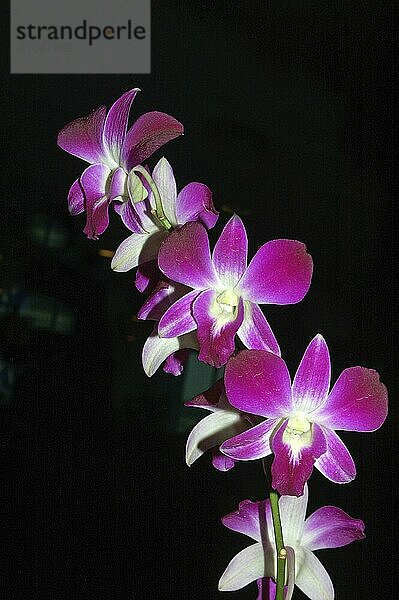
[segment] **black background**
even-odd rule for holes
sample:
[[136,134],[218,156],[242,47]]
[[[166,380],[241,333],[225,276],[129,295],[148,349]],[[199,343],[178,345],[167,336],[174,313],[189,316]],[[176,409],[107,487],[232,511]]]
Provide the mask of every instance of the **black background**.
[[[218,233],[232,210],[244,217],[253,248],[274,237],[296,238],[306,243],[315,261],[312,289],[301,304],[290,307],[270,307],[267,312],[290,369],[294,370],[309,340],[320,331],[330,343],[334,380],[343,368],[359,364],[378,369],[394,400],[392,312],[392,153],[392,72],[393,4],[386,2],[227,2],[152,1],[152,74],[144,76],[112,75],[9,75],[5,64],[3,144],[5,151],[2,188],[1,289],[17,285],[28,293],[48,295],[69,305],[77,322],[73,336],[57,335],[29,328],[16,307],[1,320],[1,354],[18,373],[13,398],[1,406],[2,463],[5,474],[1,544],[6,553],[1,563],[3,598],[69,599],[74,598],[256,598],[255,586],[228,595],[217,592],[218,578],[233,555],[248,544],[246,538],[224,529],[218,520],[245,498],[262,499],[266,493],[259,464],[241,464],[226,475],[214,471],[205,456],[189,470],[184,463],[185,434],[176,433],[172,425],[182,382],[160,372],[147,382],[140,365],[141,348],[150,326],[131,320],[143,300],[134,289],[132,273],[112,274],[108,259],[98,256],[98,248],[115,249],[126,233],[114,214],[110,230],[96,243],[83,238],[84,217],[68,217],[66,192],[84,164],[56,148],[56,134],[64,124],[104,103],[109,106],[122,92],[138,85],[142,90],[131,112],[136,116],[153,109],[169,112],[185,124],[185,136],[171,143],[151,159],[151,166],[164,153],[174,167],[179,188],[193,180],[207,182],[221,211]],[[333,503],[366,522],[367,539],[347,547],[318,553],[333,579],[338,600],[392,597],[392,582],[393,442],[393,418],[373,434],[343,434],[359,468],[355,482],[337,487],[315,472],[311,481],[310,510]],[[35,218],[62,231],[67,244],[53,250],[31,239],[29,226]]]

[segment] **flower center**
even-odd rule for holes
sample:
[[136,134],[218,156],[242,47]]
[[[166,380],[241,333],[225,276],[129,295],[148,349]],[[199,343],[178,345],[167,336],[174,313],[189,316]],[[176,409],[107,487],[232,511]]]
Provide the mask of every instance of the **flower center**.
[[310,445],[312,441],[312,425],[305,414],[301,413],[297,413],[297,414],[289,418],[286,428],[283,435],[283,441],[290,445],[293,455],[297,455],[303,447],[306,447]]
[[216,300],[220,307],[223,312],[230,314],[234,314],[235,310],[238,305],[239,301],[239,296],[235,293],[233,289],[229,288],[220,293],[217,297]]

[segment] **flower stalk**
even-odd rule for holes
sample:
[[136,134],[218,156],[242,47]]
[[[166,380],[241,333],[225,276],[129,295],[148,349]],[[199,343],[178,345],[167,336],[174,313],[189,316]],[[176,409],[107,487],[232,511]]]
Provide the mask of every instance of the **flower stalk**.
[[285,569],[286,563],[287,552],[284,546],[278,498],[278,494],[275,490],[271,490],[269,495],[271,508],[277,557],[276,593],[275,600],[284,600]]
[[135,166],[132,170],[141,174],[148,183],[153,193],[156,205],[155,209],[151,211],[161,224],[166,230],[171,230],[172,226],[166,216],[163,208],[162,201],[160,196],[159,191],[154,181],[151,176],[145,168],[140,165]]

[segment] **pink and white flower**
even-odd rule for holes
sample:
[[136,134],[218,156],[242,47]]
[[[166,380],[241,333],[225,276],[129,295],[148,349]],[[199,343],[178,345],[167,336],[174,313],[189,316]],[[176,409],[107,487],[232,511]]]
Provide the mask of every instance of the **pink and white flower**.
[[[172,229],[191,221],[198,221],[208,228],[213,228],[218,218],[218,214],[213,204],[211,191],[205,184],[194,182],[187,184],[178,194],[173,170],[166,158],[161,158],[153,170],[152,179],[160,197],[165,215]],[[156,202],[153,191],[148,187],[148,198],[134,204],[137,217],[128,227],[134,232],[120,244],[113,258],[111,266],[114,271],[125,272],[135,267],[156,259],[161,242],[171,233],[160,222],[156,216]],[[127,189],[132,201],[136,190],[137,175],[132,171],[128,178]]]
[[249,348],[261,348],[279,354],[280,350],[274,335],[258,304],[293,304],[303,299],[310,286],[312,271],[312,258],[306,251],[305,245],[298,241],[281,239],[268,242],[261,247],[247,267],[247,235],[241,219],[235,214],[226,225],[216,244],[211,258],[208,236],[205,228],[199,223],[189,223],[174,232],[164,240],[159,251],[158,262],[159,268],[171,279],[193,289],[170,307],[159,322],[159,336],[166,338],[178,336],[197,330],[200,348],[199,359],[216,367],[224,365],[235,350],[235,334]]
[[186,462],[189,467],[207,450],[212,450],[212,463],[215,468],[221,471],[228,471],[234,466],[235,461],[220,452],[219,447],[224,441],[237,434],[242,432],[251,427],[251,422],[247,416],[230,405],[226,397],[223,379],[219,379],[211,388],[187,402],[184,406],[202,408],[212,413],[199,421],[188,436],[186,447]]
[[167,142],[183,134],[183,126],[174,118],[164,113],[156,111],[145,113],[127,130],[130,107],[139,90],[135,88],[123,94],[113,105],[108,112],[105,106],[100,107],[85,117],[77,119],[66,125],[58,135],[57,144],[67,152],[91,164],[71,186],[68,196],[68,204],[71,215],[77,215],[86,210],[87,219],[84,231],[88,238],[95,239],[105,231],[109,224],[108,208],[111,201],[118,199],[123,203],[118,210],[125,224],[130,227],[135,221],[134,209],[126,192],[126,183],[127,175],[133,167],[142,163]]
[[[305,519],[308,497],[307,485],[305,485],[304,493],[301,497],[283,496],[279,499],[279,506],[284,542],[287,549],[292,549],[293,560],[289,562],[287,571],[293,566],[293,578],[296,586],[311,600],[334,600],[334,588],[328,573],[313,552],[321,549],[342,547],[354,541],[364,539],[364,524],[361,520],[352,518],[341,509],[333,506],[324,506]],[[232,559],[220,579],[219,591],[234,591],[240,589],[254,581],[258,581],[258,586],[263,595],[258,597],[265,598],[268,590],[270,600],[275,600],[276,557],[270,501],[253,502],[246,500],[239,504],[238,510],[222,518],[223,524],[230,529],[250,537],[256,543],[241,551]],[[293,591],[291,586],[287,585],[286,600],[290,600]]]
[[301,496],[306,481],[310,476],[314,466],[332,482],[345,483],[353,480],[356,474],[355,464],[348,450],[335,431],[340,430],[367,432],[375,431],[382,425],[387,415],[387,390],[376,371],[358,366],[343,370],[330,393],[330,356],[326,341],[318,334],[307,347],[292,384],[286,363],[279,357],[263,350],[244,350],[230,360],[226,368],[225,377],[226,392],[229,402],[239,410],[267,418],[262,423],[222,444],[221,451],[235,460],[251,460],[265,457],[273,453],[274,459],[272,466],[272,486],[281,494]]

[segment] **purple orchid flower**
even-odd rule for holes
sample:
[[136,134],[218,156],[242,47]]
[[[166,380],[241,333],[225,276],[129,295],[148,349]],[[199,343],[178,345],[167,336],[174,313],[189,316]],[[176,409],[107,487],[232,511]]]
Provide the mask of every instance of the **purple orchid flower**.
[[235,460],[251,460],[261,458],[274,453],[272,468],[272,486],[281,494],[301,496],[306,481],[310,476],[314,466],[331,481],[338,483],[346,483],[354,479],[356,470],[352,456],[334,430],[369,432],[374,431],[382,425],[387,415],[387,390],[376,371],[358,366],[343,370],[330,393],[330,356],[326,341],[318,334],[309,344],[296,373],[292,386],[287,366],[281,358],[263,350],[244,350],[230,360],[226,368],[225,379],[226,392],[230,403],[240,410],[268,418],[262,423],[222,444],[221,451]]
[[215,468],[221,471],[228,471],[235,465],[235,461],[220,452],[219,445],[229,438],[248,429],[253,424],[245,414],[237,410],[229,404],[225,392],[223,379],[220,379],[208,390],[185,403],[185,406],[201,408],[208,410],[212,413],[202,419],[193,429],[188,437],[186,447],[186,462],[189,467],[207,450],[212,450],[212,463]]
[[65,151],[82,159],[91,164],[71,186],[68,196],[68,204],[71,215],[77,215],[86,210],[87,219],[84,231],[88,238],[95,239],[105,231],[109,222],[108,209],[110,202],[117,199],[124,202],[119,211],[123,215],[125,210],[131,214],[130,202],[126,190],[126,176],[132,168],[142,163],[164,144],[183,133],[183,126],[174,118],[164,113],[156,111],[146,113],[137,119],[128,131],[127,126],[131,104],[140,89],[134,88],[121,96],[111,107],[107,114],[106,106],[100,107],[87,116],[73,121],[64,127],[58,135],[57,143]]
[[261,246],[247,268],[247,235],[241,219],[235,214],[224,228],[211,257],[208,238],[205,228],[199,223],[190,223],[177,230],[164,240],[159,251],[158,266],[168,277],[194,289],[169,307],[159,322],[159,335],[164,338],[179,336],[197,330],[200,348],[199,359],[216,367],[223,366],[234,351],[236,334],[248,348],[263,349],[279,354],[280,350],[274,335],[258,304],[292,304],[301,301],[309,289],[312,273],[312,258],[306,251],[305,245],[297,241],[283,239],[271,241]]
[[[198,350],[198,343],[195,333],[191,333],[179,337],[167,339],[159,338],[156,326],[146,341],[143,348],[142,355],[142,362],[145,373],[150,377],[154,374],[159,367],[164,363],[163,370],[166,372],[176,376],[180,375],[183,371],[185,363],[188,357],[188,349]],[[183,295],[187,291],[186,287],[161,279],[138,313],[138,318],[144,320],[151,320],[158,321],[173,302]]]
[[[288,578],[285,600],[291,600],[294,584],[311,600],[334,600],[334,588],[328,573],[313,552],[321,549],[342,547],[354,541],[364,539],[364,524],[361,520],[352,518],[340,508],[332,506],[325,506],[317,510],[305,520],[308,498],[307,484],[301,497],[283,496],[279,499],[279,506],[284,540],[287,550],[292,549],[288,557]],[[256,543],[239,552],[230,562],[220,579],[219,591],[232,591],[240,589],[256,580],[261,591],[269,591],[271,600],[275,599],[275,571],[276,557],[270,501],[253,502],[246,500],[239,504],[238,510],[222,518],[223,524],[228,528],[252,538]]]
[[[205,184],[194,182],[188,184],[177,194],[176,183],[172,168],[166,158],[162,158],[155,167],[152,174],[153,183],[159,195],[166,218],[170,226],[170,230],[166,229],[156,217],[156,202],[153,190],[148,187],[148,198],[135,204],[135,210],[136,218],[130,219],[125,219],[125,224],[134,232],[120,244],[113,258],[111,265],[112,269],[119,272],[125,272],[137,266],[145,264],[156,259],[161,242],[169,235],[171,230],[190,221],[198,221],[208,228],[213,228],[218,218],[218,213],[213,204],[211,191]],[[128,179],[127,188],[131,198],[135,191],[135,185],[138,179],[136,173],[130,173]]]

